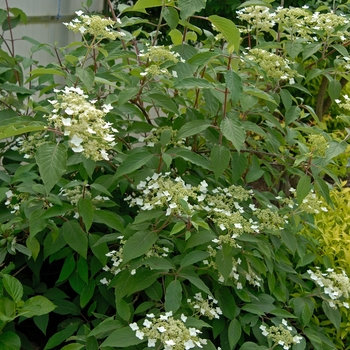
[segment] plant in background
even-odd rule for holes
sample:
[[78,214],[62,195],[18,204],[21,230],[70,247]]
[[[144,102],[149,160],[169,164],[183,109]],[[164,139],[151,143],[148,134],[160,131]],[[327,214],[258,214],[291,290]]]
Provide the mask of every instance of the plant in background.
[[[312,13],[309,8],[282,8],[268,3],[243,3],[238,12],[239,24],[218,15],[200,16],[197,12],[205,8],[206,2],[139,0],[116,15],[109,1],[111,18],[79,11],[66,28],[82,35],[82,41],[54,51],[58,63],[32,68],[29,77],[19,78],[15,72],[22,72],[28,62],[0,50],[1,106],[0,137],[2,141],[0,179],[0,265],[12,266],[27,295],[44,298],[50,306],[30,323],[46,335],[44,349],[99,349],[156,347],[160,349],[287,349],[344,349],[349,342],[347,329],[348,277],[341,267],[322,257],[315,237],[301,233],[304,227],[313,227],[320,216],[331,211],[333,191],[328,179],[339,185],[338,174],[331,171],[335,159],[343,157],[348,145],[347,129],[335,136],[326,130],[320,120],[331,103],[342,101],[341,90],[347,80],[347,44],[350,23],[346,11]],[[308,84],[320,77],[320,99],[309,106],[303,96],[309,94]],[[161,14],[155,23],[136,15],[145,12],[156,7]],[[5,332],[26,328],[13,316],[6,320]],[[3,23],[20,10],[0,10]],[[33,340],[29,332],[22,331],[22,346]],[[55,75],[65,80],[63,87],[54,82]],[[157,42],[163,34],[172,45]],[[346,106],[341,106],[346,113],[339,117],[347,124]],[[146,24],[155,30],[149,33],[142,27]],[[13,349],[21,347],[16,337]],[[201,30],[198,21],[210,29]]]

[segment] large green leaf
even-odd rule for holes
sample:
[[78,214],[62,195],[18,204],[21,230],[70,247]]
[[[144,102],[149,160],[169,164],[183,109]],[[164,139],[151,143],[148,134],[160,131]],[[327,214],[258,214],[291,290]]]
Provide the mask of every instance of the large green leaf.
[[327,301],[324,300],[322,303],[322,308],[328,318],[333,324],[338,331],[339,331],[341,320],[341,315],[338,309],[336,308],[332,308]]
[[87,67],[83,68],[79,67],[76,70],[76,74],[80,79],[88,91],[90,90],[93,85],[95,79],[95,75],[91,68]]
[[198,250],[194,250],[186,255],[181,261],[180,265],[182,268],[185,267],[190,266],[197,262],[201,261],[207,258],[208,258],[209,254],[208,252]]
[[94,210],[93,222],[105,224],[106,226],[110,227],[119,232],[122,232],[124,229],[124,227],[120,220],[121,220],[119,216],[115,213],[110,211],[104,210]]
[[301,176],[297,186],[296,192],[298,204],[301,204],[304,198],[310,193],[311,189],[311,180],[309,176],[308,175],[305,175]]
[[135,332],[128,326],[126,327],[120,328],[115,330],[112,334],[110,334],[107,338],[100,346],[103,350],[104,347],[118,348],[122,348],[140,344],[140,343],[145,342],[145,340],[141,340],[135,336]]
[[39,171],[47,193],[54,187],[61,178],[66,169],[66,165],[67,153],[66,147],[62,144],[50,143],[46,143],[39,147],[36,153],[35,158],[39,168]]
[[93,217],[94,211],[91,199],[87,198],[80,198],[78,202],[78,211],[85,225],[86,231],[89,231],[93,221]]
[[161,0],[138,0],[134,6],[133,5],[133,9],[134,11],[143,10],[147,8],[158,7],[158,6],[162,6],[163,1]]
[[228,337],[230,348],[233,349],[238,342],[241,336],[242,332],[242,328],[240,322],[235,318],[230,322],[228,330]]
[[148,152],[140,152],[136,153],[133,153],[126,158],[121,164],[117,170],[115,174],[115,178],[118,178],[122,176],[130,173],[136,170],[137,170],[148,162],[153,156],[153,155]]
[[25,317],[30,318],[34,316],[40,316],[46,314],[47,314],[55,309],[56,307],[50,300],[43,296],[38,295],[30,298],[27,300],[25,302],[21,308],[19,312],[20,315]]
[[206,120],[193,120],[183,125],[178,132],[177,137],[177,139],[180,139],[188,137],[194,135],[198,134],[203,131],[207,129],[211,124],[211,122]]
[[243,90],[243,86],[241,78],[237,73],[231,70],[230,70],[226,72],[225,77],[226,85],[229,90],[230,90],[231,94],[231,100],[233,105],[235,105],[239,100],[241,96]]
[[149,231],[139,231],[129,238],[125,244],[123,250],[123,261],[126,262],[130,261],[130,260],[140,256],[147,252],[157,240],[158,236],[155,232]]
[[216,15],[213,15],[208,17],[209,21],[216,27],[216,29],[222,33],[229,45],[228,44],[229,51],[233,52],[234,51],[239,52],[240,42],[240,33],[238,29],[234,23],[230,20]]
[[23,287],[20,281],[14,277],[10,275],[6,274],[4,274],[2,279],[4,287],[7,293],[10,295],[14,302],[18,302],[22,299],[23,293]]
[[0,127],[0,139],[5,139],[9,138],[13,136],[21,135],[25,133],[37,131],[42,131],[46,129],[46,125],[42,123],[36,122],[32,122],[27,125],[23,125],[24,123],[9,124],[8,126]]
[[179,308],[181,304],[182,296],[182,288],[181,283],[177,280],[173,280],[168,286],[166,290],[165,297],[165,309],[167,312],[172,311],[174,315],[175,313]]
[[180,81],[174,85],[174,89],[186,89],[190,90],[195,89],[206,88],[213,89],[214,87],[214,85],[208,81],[204,79],[199,78],[189,77],[190,78],[185,78]]
[[221,249],[222,250],[218,250],[216,256],[216,263],[219,271],[224,278],[226,281],[232,271],[233,264],[232,262],[232,258],[231,254],[224,254],[223,250]]
[[179,157],[183,159],[201,167],[208,170],[212,170],[211,169],[209,162],[204,157],[193,152],[187,149],[181,148],[174,148],[166,152],[168,153],[175,156],[175,157]]
[[177,105],[173,100],[172,98],[164,94],[153,93],[148,95],[154,102],[155,106],[160,107],[164,109],[177,115],[178,113],[179,115],[179,109]]
[[160,275],[160,273],[156,271],[151,271],[147,269],[142,270],[138,269],[135,275],[131,276],[129,283],[128,281],[129,286],[128,295],[130,295],[138,291],[143,290],[151,286],[157,279]]
[[220,129],[222,133],[233,145],[238,152],[243,148],[245,139],[246,137],[246,133],[245,129],[242,124],[238,119],[228,118],[224,118],[220,125]]
[[179,276],[184,278],[190,281],[190,283],[194,285],[198,288],[204,292],[208,295],[212,296],[212,294],[210,290],[206,285],[197,275],[197,274],[192,271],[187,269],[184,269],[179,272]]
[[218,179],[228,167],[230,160],[230,151],[226,146],[220,145],[216,145],[212,148],[211,152],[210,157],[214,174],[216,179]]
[[6,331],[0,334],[0,350],[20,350],[21,348],[21,340],[17,334],[11,331]]
[[178,0],[178,5],[180,9],[181,19],[186,19],[191,16],[195,13],[198,12],[204,8],[206,4],[206,0],[190,0],[192,1],[184,0]]
[[66,242],[71,248],[77,252],[86,259],[87,255],[88,240],[87,235],[82,229],[78,222],[74,220],[70,220],[72,221],[67,221],[63,224],[61,228],[61,232]]

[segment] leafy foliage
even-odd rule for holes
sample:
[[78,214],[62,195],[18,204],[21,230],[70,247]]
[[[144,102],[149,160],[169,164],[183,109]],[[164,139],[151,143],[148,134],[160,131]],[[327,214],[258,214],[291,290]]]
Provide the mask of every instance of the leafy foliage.
[[[212,12],[206,18],[197,12],[209,10],[212,1],[183,1],[139,0],[131,6],[120,6],[117,17],[110,7],[112,19],[77,11],[77,17],[64,26],[82,35],[82,40],[59,50],[25,38],[34,45],[32,51],[47,50],[58,60],[44,67],[33,59],[0,49],[1,106],[0,231],[0,346],[9,349],[29,348],[30,332],[15,333],[27,321],[45,335],[44,349],[137,349],[152,347],[179,350],[198,347],[206,349],[343,349],[349,344],[348,325],[350,283],[345,266],[320,250],[319,238],[301,233],[321,224],[340,200],[332,188],[340,184],[333,164],[348,150],[349,96],[341,94],[348,80],[347,45],[350,24],[346,4],[339,4],[335,13],[321,6],[318,15],[306,8],[275,8],[272,2],[248,1],[239,6],[236,21]],[[0,11],[4,31],[10,31],[19,20],[25,22],[26,16],[18,8]],[[327,110],[342,110],[342,130],[327,132],[322,119]],[[318,99],[304,99],[316,81],[320,81]],[[161,13],[153,24],[147,14],[151,10]],[[348,259],[340,243],[337,249]],[[161,35],[166,38],[163,45],[158,45]],[[35,67],[27,77],[25,71],[31,66]]]

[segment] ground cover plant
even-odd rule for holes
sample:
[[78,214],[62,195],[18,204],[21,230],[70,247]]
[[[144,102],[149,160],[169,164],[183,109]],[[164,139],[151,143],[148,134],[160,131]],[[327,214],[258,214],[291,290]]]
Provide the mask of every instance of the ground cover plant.
[[[341,185],[335,163],[343,163],[347,153],[350,98],[344,92],[349,72],[349,30],[348,5],[323,6],[316,12],[306,7],[284,8],[273,2],[248,1],[240,6],[233,20],[213,14],[203,18],[197,14],[207,5],[205,0],[186,1],[139,0],[132,6],[120,6],[116,11],[110,2],[110,18],[88,12],[88,2],[65,27],[81,35],[82,40],[60,48],[24,37],[33,44],[30,57],[20,57],[11,49],[14,38],[3,40],[0,52],[0,137],[2,141],[0,179],[0,349],[30,349],[35,341],[44,349],[192,349],[349,349],[349,300],[350,282],[346,271],[320,248],[318,238],[304,232],[315,228],[322,212],[334,216],[330,189]],[[6,10],[0,10],[3,31],[12,33],[12,28],[27,17],[19,8],[12,8],[8,0]],[[327,131],[322,117],[331,109],[344,129]],[[51,53],[53,63],[42,67],[33,54],[43,50]],[[154,24],[143,16],[151,8],[159,8],[161,15]],[[318,85],[322,98],[306,98]],[[158,41],[165,36],[170,44]]]

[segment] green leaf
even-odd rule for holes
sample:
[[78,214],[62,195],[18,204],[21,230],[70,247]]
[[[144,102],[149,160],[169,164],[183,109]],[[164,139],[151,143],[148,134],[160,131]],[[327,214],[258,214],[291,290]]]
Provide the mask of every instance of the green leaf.
[[121,322],[117,320],[114,320],[114,317],[109,317],[96,326],[88,335],[88,337],[92,336],[93,337],[97,337],[95,338],[100,339],[106,332],[110,332],[119,328],[121,328]]
[[212,170],[211,169],[209,162],[202,156],[195,153],[194,152],[187,149],[181,148],[173,148],[166,153],[168,153],[175,156],[175,157],[179,157],[183,159],[201,167],[208,170]]
[[162,6],[162,0],[138,0],[134,6],[133,7],[133,11],[143,10],[144,9],[149,8]]
[[254,96],[260,99],[268,101],[276,105],[277,105],[277,103],[273,97],[267,93],[263,91],[258,89],[251,86],[247,86],[249,87],[244,87],[244,93],[247,94]]
[[231,254],[224,254],[224,252],[222,249],[217,251],[215,260],[219,271],[224,278],[226,281],[232,271],[233,264],[232,262],[232,258]]
[[54,310],[56,307],[50,300],[43,296],[38,295],[30,298],[27,300],[25,302],[21,308],[19,312],[20,315],[29,318],[35,316],[40,316],[46,314],[47,314]]
[[44,350],[48,350],[54,348],[63,342],[67,340],[70,336],[76,332],[79,327],[82,321],[75,319],[71,320],[69,320],[65,326],[62,331],[56,332],[48,341],[44,349]]
[[302,175],[300,178],[300,179],[297,186],[296,193],[298,204],[300,205],[305,197],[310,193],[311,189],[311,180],[309,176],[307,175]]
[[129,174],[134,171],[137,170],[144,165],[149,161],[152,159],[153,155],[148,152],[137,152],[139,153],[134,153],[130,155],[125,159],[123,161],[116,171],[114,178],[118,178],[126,174]]
[[179,272],[179,276],[188,280],[199,289],[206,293],[208,295],[212,296],[212,294],[210,290],[200,278],[194,273],[191,272],[193,271],[189,271],[181,270],[183,271]]
[[327,301],[324,300],[322,303],[322,308],[328,318],[339,332],[341,320],[341,316],[339,310],[336,308],[332,308]]
[[207,258],[210,254],[207,252],[198,250],[194,250],[186,255],[181,261],[180,265],[182,268],[193,265],[195,263],[199,261],[201,261]]
[[90,279],[88,283],[84,286],[80,295],[80,305],[83,309],[86,306],[93,296],[94,295],[95,287],[95,283],[94,279]]
[[25,133],[36,131],[42,131],[46,129],[46,127],[43,123],[35,122],[31,122],[26,126],[22,125],[25,123],[18,123],[3,127],[0,127],[0,139],[6,139],[13,136],[21,135]]
[[246,133],[244,128],[242,124],[238,119],[226,118],[224,118],[220,125],[220,129],[222,133],[233,145],[238,152],[243,148],[245,139],[246,137]]
[[235,318],[230,322],[228,330],[228,337],[230,348],[232,349],[235,347],[239,340],[241,336],[242,332],[242,328],[240,322]]
[[94,73],[90,67],[82,68],[81,67],[77,67],[76,72],[76,74],[80,79],[88,91],[92,88],[95,79],[95,75]]
[[180,9],[181,18],[185,20],[186,19],[191,16],[195,13],[198,12],[204,8],[206,4],[206,0],[190,0],[192,1],[184,0],[178,0],[178,5]]
[[303,50],[303,46],[301,43],[294,41],[287,41],[286,44],[286,50],[288,55],[294,60],[294,58],[298,56],[299,53]]
[[292,99],[292,95],[290,93],[287,89],[281,89],[280,91],[280,95],[284,106],[286,110],[289,110],[291,108],[293,100]]
[[244,155],[237,152],[232,155],[232,163],[231,161],[232,167],[232,179],[233,183],[237,183],[237,181],[241,178],[245,171],[247,167],[247,159]]
[[303,61],[307,59],[309,57],[315,53],[322,47],[322,43],[308,43],[308,44],[304,46],[303,53],[302,52],[303,60]]
[[93,217],[94,211],[91,199],[89,198],[85,198],[81,197],[78,202],[78,211],[85,225],[86,231],[89,231],[93,221]]
[[151,99],[155,101],[155,105],[160,107],[164,109],[177,115],[179,112],[178,106],[177,105],[172,98],[164,94],[153,93],[148,95]]
[[336,157],[341,154],[345,152],[348,144],[344,141],[339,142],[335,141],[330,141],[329,146],[326,151],[326,158],[327,160],[331,160],[332,158]]
[[138,291],[143,290],[149,287],[156,281],[160,274],[156,271],[151,271],[148,269],[142,270],[138,269],[136,275],[130,277],[129,288],[128,295],[132,295],[134,293]]
[[57,69],[53,68],[36,68],[29,72],[30,75],[32,76],[28,81],[39,76],[44,75],[55,75],[66,76],[66,73],[62,70]]
[[39,168],[39,171],[47,193],[54,187],[61,178],[66,169],[66,165],[67,153],[66,147],[62,144],[46,143],[39,147],[36,153],[35,158]]
[[15,84],[9,83],[2,83],[4,84],[0,84],[0,89],[9,92],[13,92],[17,94],[27,95],[31,95],[35,93],[35,90],[26,88]]
[[214,173],[216,179],[218,179],[224,172],[228,167],[230,161],[231,155],[230,151],[226,146],[220,145],[216,145],[212,148],[210,156],[212,165],[212,166]]
[[29,237],[26,241],[26,245],[27,247],[31,252],[33,260],[36,261],[36,260],[38,256],[40,251],[40,246],[41,248],[39,241],[34,237]]
[[292,106],[286,111],[285,120],[286,124],[288,125],[290,124],[299,118],[301,111],[299,107],[297,106]]
[[235,24],[230,20],[216,15],[213,15],[208,17],[209,21],[216,27],[216,29],[222,33],[228,43],[228,49],[231,53],[234,51],[239,52],[240,44],[240,33]]
[[153,257],[143,260],[144,264],[145,265],[150,267],[151,269],[156,270],[167,270],[174,269],[175,267],[172,263],[172,262],[164,258],[160,257]]
[[126,321],[129,321],[131,316],[131,311],[129,306],[127,302],[123,299],[117,299],[116,297],[116,312],[118,316],[122,319]]
[[78,222],[74,220],[64,222],[61,228],[61,232],[66,242],[73,250],[77,252],[86,259],[87,255],[88,240],[87,235],[82,229]]
[[18,335],[11,331],[6,331],[0,334],[0,350],[20,350],[21,348],[21,340]]
[[233,320],[236,315],[236,311],[237,307],[232,293],[231,290],[224,286],[220,286],[222,287],[215,292],[215,296],[222,311],[224,316],[228,318],[229,320]]
[[123,248],[123,262],[127,262],[146,253],[153,245],[156,241],[158,237],[157,233],[150,231],[139,231],[132,235],[126,242]]
[[61,350],[79,350],[83,348],[85,346],[82,344],[76,343],[72,343],[70,344],[69,344],[63,347]]
[[178,11],[173,8],[173,7],[168,6],[163,8],[162,13],[163,16],[165,21],[166,21],[170,28],[172,30],[176,28],[178,24],[179,20],[179,18]]
[[190,77],[182,79],[178,82],[174,85],[174,89],[186,89],[190,90],[204,88],[213,89],[214,85],[205,79]]
[[116,348],[122,348],[140,344],[140,343],[145,342],[145,340],[141,340],[135,336],[135,332],[128,326],[126,327],[120,328],[116,330],[111,334],[107,337],[107,339],[99,346],[102,348],[109,346],[109,347]]
[[328,90],[327,90],[329,95],[333,102],[334,102],[335,99],[339,98],[342,88],[341,84],[338,80],[334,79],[331,79],[328,86]]
[[165,298],[165,308],[166,312],[172,311],[174,315],[179,308],[181,304],[182,296],[182,288],[181,283],[177,280],[173,280],[168,286],[166,289]]
[[124,227],[120,220],[120,217],[115,213],[110,211],[104,210],[94,210],[93,222],[100,223],[104,224],[110,227],[119,232],[122,232],[124,229]]
[[288,311],[283,309],[274,309],[268,312],[278,317],[285,318],[298,318],[298,317],[292,314]]
[[260,316],[264,315],[264,311],[257,305],[253,304],[245,304],[241,309],[248,312],[249,313],[255,314]]
[[23,287],[20,281],[14,277],[10,275],[6,274],[4,274],[2,279],[4,287],[7,293],[10,295],[14,302],[18,302],[22,299],[23,293]]
[[56,283],[64,281],[69,278],[69,277],[73,272],[75,268],[76,264],[74,254],[69,254],[65,259],[62,267],[60,273],[59,277]]
[[225,77],[226,85],[229,90],[230,90],[231,94],[231,100],[233,105],[235,105],[240,99],[243,90],[243,86],[241,77],[235,72],[231,70],[230,70],[226,72]]
[[120,106],[124,104],[135,96],[136,96],[139,90],[139,88],[137,87],[131,87],[124,89],[119,93],[118,98],[118,105]]
[[206,129],[211,126],[211,122],[210,121],[202,120],[193,120],[183,125],[180,129],[177,134],[177,139],[180,139],[188,137],[194,135],[198,134]]

